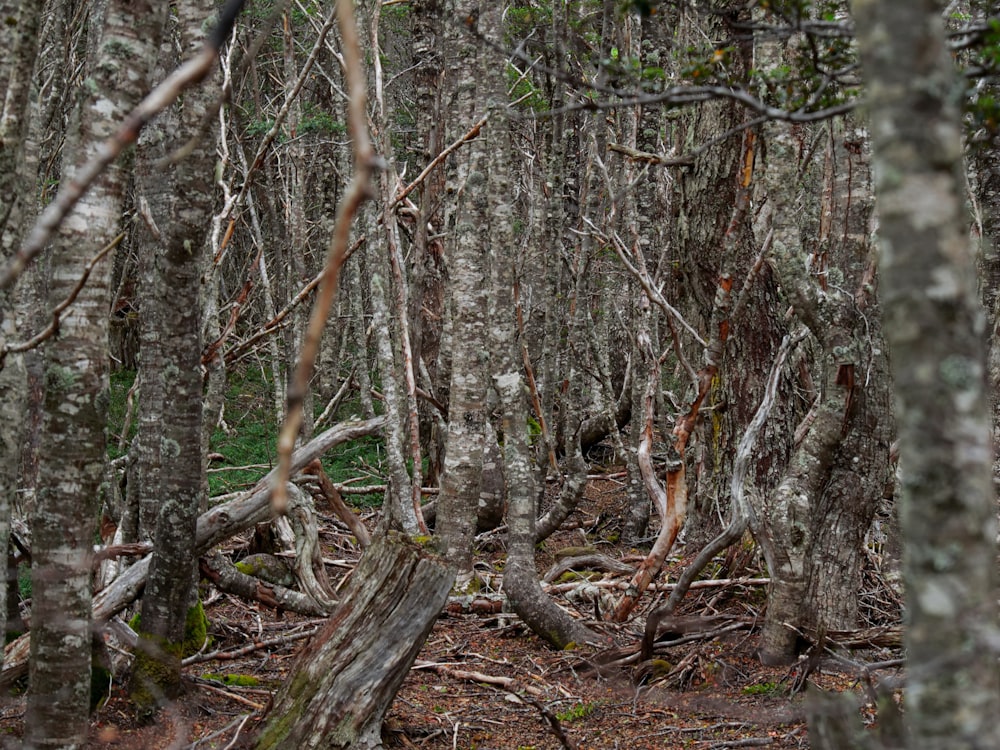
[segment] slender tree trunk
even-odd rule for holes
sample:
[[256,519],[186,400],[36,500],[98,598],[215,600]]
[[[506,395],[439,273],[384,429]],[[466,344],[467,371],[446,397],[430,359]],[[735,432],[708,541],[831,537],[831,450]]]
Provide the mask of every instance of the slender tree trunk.
[[[104,473],[106,412],[108,403],[107,344],[110,261],[99,262],[76,302],[62,320],[59,337],[49,343],[45,379],[46,393],[38,500],[32,522],[33,543],[31,667],[25,737],[26,747],[81,747],[87,734],[90,693],[92,544],[96,525],[98,488]],[[77,113],[78,125],[70,131],[66,162],[88,159],[144,92],[147,71],[158,50],[158,38],[166,7],[145,2],[127,3],[111,0],[103,17],[93,17],[89,82]],[[50,304],[60,303],[77,282],[82,264],[116,233],[122,211],[126,171],[112,165],[70,214],[54,244]]]
[[[470,143],[451,181],[450,191],[461,197],[448,219],[448,227],[453,243],[446,251],[453,320],[451,348],[452,362],[448,428],[437,520],[441,548],[447,559],[458,567],[461,575],[471,571],[471,554],[479,497],[486,412],[485,353],[482,346],[487,330],[486,323],[485,270],[481,228],[488,225],[487,152],[481,137]],[[484,55],[476,40],[457,24],[450,24],[449,52],[447,78],[451,98],[449,103],[450,123],[456,135],[467,132],[482,115],[485,99],[479,85],[480,68],[475,61]],[[452,0],[446,12],[451,19],[470,12],[468,7]],[[483,3],[474,3],[477,18]]]
[[984,629],[996,622],[996,507],[991,482],[990,413],[985,391],[983,313],[976,292],[974,260],[965,230],[959,102],[961,85],[955,74],[940,20],[943,3],[932,0],[853,0],[862,63],[868,84],[879,216],[884,319],[895,384],[903,490],[901,511],[908,624],[905,636],[909,666],[905,716],[914,750],[941,750],[1000,747],[1000,686],[994,657],[985,658]]
[[[216,148],[212,138],[202,137],[184,161],[165,171],[156,170],[155,161],[168,155],[198,131],[216,94],[208,86],[186,93],[183,106],[172,119],[174,137],[166,137],[144,154],[144,195],[149,201],[150,215],[160,235],[154,245],[156,284],[144,303],[144,322],[161,353],[162,370],[144,370],[144,396],[156,391],[162,394],[156,434],[148,436],[160,445],[160,482],[139,488],[141,493],[151,495],[156,509],[153,556],[142,605],[138,647],[132,677],[131,696],[143,712],[177,696],[181,689],[180,661],[189,611],[198,598],[194,589],[195,531],[205,486],[202,461],[203,411],[201,361],[201,259],[212,214],[212,179]],[[192,57],[204,46],[206,24],[216,6],[209,0],[185,0],[176,7],[182,57]]]

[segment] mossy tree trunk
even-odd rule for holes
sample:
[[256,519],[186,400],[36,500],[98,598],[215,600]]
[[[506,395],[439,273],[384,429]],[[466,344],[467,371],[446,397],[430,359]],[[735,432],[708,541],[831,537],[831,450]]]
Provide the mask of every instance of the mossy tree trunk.
[[256,746],[260,750],[289,748],[362,749],[382,747],[380,733],[383,718],[447,598],[455,573],[442,559],[394,532],[379,537],[364,555],[335,613],[300,655],[294,668],[275,698]]
[[[149,289],[143,303],[143,406],[160,405],[162,410],[143,419],[142,443],[158,447],[158,480],[138,487],[147,528],[154,541],[154,550],[141,610],[140,638],[131,683],[131,694],[140,711],[148,711],[179,694],[181,687],[181,659],[188,613],[197,602],[194,589],[196,524],[203,499],[201,333],[201,258],[212,213],[212,182],[215,147],[212,137],[200,137],[189,155],[178,164],[162,168],[155,163],[175,151],[199,130],[215,95],[209,85],[185,93],[183,106],[164,114],[163,126],[151,131],[140,156],[140,191],[147,202],[152,223],[148,249]],[[178,4],[176,20],[183,58],[192,57],[200,52],[215,5],[212,0],[186,0]]]

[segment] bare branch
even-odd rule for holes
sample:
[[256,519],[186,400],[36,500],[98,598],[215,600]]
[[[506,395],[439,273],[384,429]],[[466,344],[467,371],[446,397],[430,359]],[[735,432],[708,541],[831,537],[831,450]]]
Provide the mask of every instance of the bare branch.
[[337,289],[339,275],[347,254],[351,224],[360,205],[369,195],[369,183],[376,160],[367,129],[366,106],[366,83],[352,0],[337,0],[336,11],[342,39],[342,45],[349,96],[348,107],[348,127],[353,138],[355,169],[354,178],[339,208],[319,291],[306,332],[294,378],[289,387],[287,415],[278,440],[278,465],[272,487],[272,507],[277,514],[283,513],[288,503],[287,486],[293,449],[303,418],[302,409],[304,397],[312,376],[321,338]]

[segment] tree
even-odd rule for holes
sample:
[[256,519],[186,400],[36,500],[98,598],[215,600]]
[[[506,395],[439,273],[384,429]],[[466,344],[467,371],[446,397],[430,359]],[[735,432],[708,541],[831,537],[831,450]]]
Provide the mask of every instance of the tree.
[[894,381],[902,476],[901,525],[904,541],[903,573],[907,592],[907,625],[905,636],[909,666],[909,687],[905,716],[913,748],[990,748],[1000,743],[995,720],[1000,694],[994,658],[983,658],[984,635],[996,618],[995,499],[991,484],[990,413],[986,395],[982,309],[977,298],[974,261],[965,229],[961,128],[958,106],[962,90],[949,56],[940,20],[943,4],[935,1],[853,0],[861,58],[867,82],[880,227],[883,311]]
[[[25,742],[27,747],[68,747],[82,745],[87,734],[91,671],[91,565],[99,499],[98,489],[104,473],[106,412],[108,401],[106,338],[110,264],[106,259],[92,272],[91,281],[62,320],[59,335],[47,347],[45,379],[45,410],[38,498],[33,518],[31,669]],[[76,125],[71,130],[64,160],[69,164],[88,159],[139,100],[145,89],[147,71],[156,55],[165,7],[112,1],[97,8],[91,18],[87,82],[75,113]],[[68,217],[54,246],[50,302],[53,307],[62,302],[77,284],[81,268],[118,228],[128,172],[117,165],[106,171]]]
[[[142,364],[143,411],[156,407],[154,413],[144,415],[141,442],[147,457],[155,457],[157,473],[146,473],[138,492],[141,518],[147,522],[142,530],[152,535],[154,550],[140,615],[140,639],[132,675],[132,697],[145,712],[181,692],[180,660],[191,619],[201,615],[194,586],[196,521],[206,504],[202,457],[203,407],[201,367],[201,298],[202,259],[213,201],[211,178],[215,152],[214,138],[201,137],[181,162],[163,169],[158,164],[169,160],[202,126],[216,93],[205,86],[186,95],[184,105],[165,115],[144,145],[139,168],[143,197],[149,208],[150,249],[143,253],[148,282],[143,319]],[[210,28],[203,24],[213,11],[213,3],[192,1],[179,4],[176,19],[183,57],[195,56],[204,46]]]

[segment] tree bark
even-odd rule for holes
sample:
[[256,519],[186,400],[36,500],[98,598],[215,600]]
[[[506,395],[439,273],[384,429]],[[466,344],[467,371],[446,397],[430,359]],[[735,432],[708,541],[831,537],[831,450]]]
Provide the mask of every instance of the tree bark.
[[965,228],[960,111],[956,107],[963,88],[954,71],[940,19],[944,4],[933,0],[853,0],[862,65],[867,80],[879,214],[884,321],[895,385],[902,480],[901,516],[908,623],[905,640],[909,662],[905,720],[914,750],[1000,747],[1000,686],[994,657],[984,658],[983,628],[996,622],[996,507],[991,481],[990,412],[985,390],[983,312],[977,297],[974,260]]
[[357,750],[382,747],[380,734],[382,719],[445,602],[454,577],[453,570],[419,546],[391,532],[377,539],[364,555],[336,612],[300,655],[295,667],[274,699],[256,746],[259,750],[274,748],[351,748]]
[[[132,675],[130,695],[141,711],[150,711],[181,693],[181,660],[189,609],[196,603],[195,578],[195,528],[204,499],[203,452],[203,405],[201,363],[201,258],[212,213],[212,180],[215,151],[215,140],[202,136],[182,162],[163,171],[154,162],[169,155],[200,129],[216,94],[207,86],[186,93],[183,106],[168,114],[157,143],[149,143],[142,159],[143,195],[147,199],[156,237],[146,254],[152,254],[155,279],[143,303],[144,342],[157,348],[160,368],[143,367],[143,398],[162,405],[162,410],[145,421],[147,428],[154,425],[142,438],[159,446],[159,481],[140,486],[140,508],[155,508],[154,550],[141,610],[138,648]],[[176,12],[182,58],[194,57],[204,46],[208,20],[214,12],[214,1],[189,0],[178,4]]]
[[[76,302],[62,318],[59,336],[47,348],[45,411],[38,498],[33,519],[31,675],[29,685],[25,747],[72,747],[82,745],[86,738],[90,695],[91,641],[91,563],[97,511],[98,488],[104,472],[106,411],[108,402],[107,351],[109,261],[99,263]],[[89,82],[77,112],[78,124],[70,130],[65,163],[90,158],[145,92],[147,70],[156,54],[165,6],[145,2],[127,3],[111,0],[105,13],[92,18]],[[62,301],[76,284],[80,266],[116,232],[121,215],[127,172],[112,165],[80,200],[54,243],[50,301],[53,306]]]
[[[454,240],[446,252],[453,320],[451,348],[452,361],[448,427],[440,494],[437,507],[437,527],[442,552],[463,574],[470,572],[482,467],[486,412],[485,354],[482,344],[487,334],[484,256],[480,229],[488,224],[487,154],[483,138],[471,142],[449,183],[449,190],[461,199],[451,209],[447,221],[448,233]],[[475,62],[484,55],[475,39],[457,24],[449,24],[447,71],[449,124],[456,134],[466,133],[481,116],[485,98],[479,85],[480,66]],[[468,4],[450,0],[446,5],[446,16],[461,19],[471,12]],[[479,18],[482,2],[472,3],[475,17]]]

